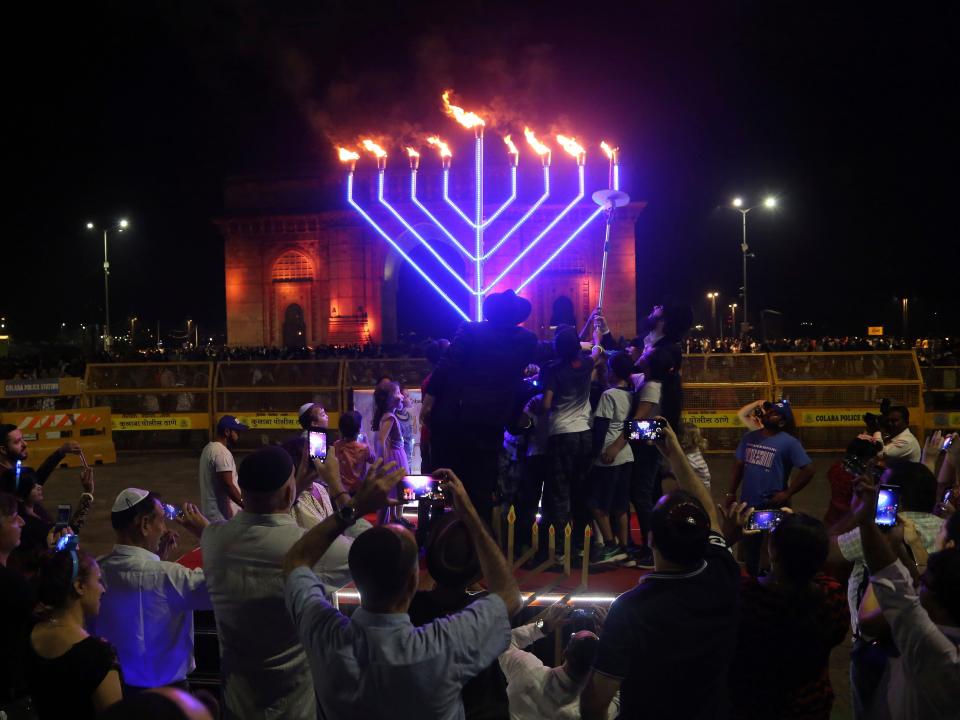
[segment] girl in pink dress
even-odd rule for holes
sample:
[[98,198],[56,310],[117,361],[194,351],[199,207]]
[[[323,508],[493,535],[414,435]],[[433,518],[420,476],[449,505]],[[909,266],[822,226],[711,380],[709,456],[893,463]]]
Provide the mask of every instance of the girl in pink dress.
[[[409,474],[409,465],[399,424],[394,412],[402,403],[402,397],[398,383],[383,380],[374,390],[374,413],[372,426],[378,428],[375,452],[385,463],[394,462],[404,469],[405,474]],[[381,522],[393,522],[408,525],[400,513],[399,507],[381,510]]]

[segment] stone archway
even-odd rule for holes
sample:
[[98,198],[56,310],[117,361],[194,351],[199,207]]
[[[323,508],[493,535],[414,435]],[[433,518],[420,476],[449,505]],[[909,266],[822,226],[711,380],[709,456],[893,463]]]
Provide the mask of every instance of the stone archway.
[[[429,328],[429,322],[417,323],[404,322],[407,327],[400,326],[404,316],[410,317],[409,307],[399,308],[398,303],[402,301],[408,302],[411,293],[422,299],[424,313],[436,313],[436,307],[450,307],[395,250],[391,249],[386,255],[384,263],[384,280],[381,297],[383,337],[383,342],[395,342],[403,330],[417,329],[413,325]],[[395,242],[443,289],[469,311],[469,299],[465,289],[437,261],[412,233],[406,232],[395,238]],[[436,228],[429,224],[420,224],[413,227],[444,259],[450,267],[460,272],[462,277],[468,278],[463,254]],[[437,315],[440,321],[435,332],[449,333],[447,326],[451,325],[444,310]],[[450,314],[455,315],[451,307]]]
[[308,256],[298,249],[288,249],[280,254],[274,262],[271,270],[272,290],[272,314],[270,335],[271,343],[278,343],[288,347],[300,347],[312,344],[314,340],[310,331],[312,326],[314,267]]

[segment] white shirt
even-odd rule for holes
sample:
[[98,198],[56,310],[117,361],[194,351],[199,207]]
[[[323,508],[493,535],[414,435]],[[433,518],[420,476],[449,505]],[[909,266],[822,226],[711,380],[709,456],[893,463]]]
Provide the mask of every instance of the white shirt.
[[[633,398],[632,393],[628,388],[610,388],[603,392],[598,403],[595,417],[610,419],[603,443],[603,448],[605,449],[623,435],[625,422],[629,417]],[[620,466],[634,460],[633,451],[629,444],[625,444],[618,453],[610,465],[605,465],[598,458],[594,464],[600,467]]]
[[[922,453],[921,448],[918,441],[909,428],[905,428],[902,432],[892,438],[889,443],[885,444],[882,451],[886,458],[891,459],[902,459],[912,462],[920,462]],[[875,439],[882,442],[882,437],[879,432],[874,434]]]
[[[281,569],[285,554],[304,534],[290,513],[256,514],[242,510],[230,521],[212,524],[203,531],[201,541],[204,569],[215,614],[220,646],[224,702],[228,711],[227,717],[250,718],[283,718],[287,720],[316,720],[316,704],[308,660],[284,603],[284,586]],[[340,535],[314,568],[320,580],[334,590],[348,583],[350,578],[347,562],[350,540]]]
[[112,643],[117,651],[125,684],[137,687],[155,687],[184,680],[195,667],[193,655],[193,610],[212,610],[203,570],[186,568],[179,564],[160,560],[156,554],[139,547],[117,544],[111,552],[98,560],[107,591],[102,597],[99,617],[94,618],[92,629]]
[[237,477],[235,461],[231,452],[225,445],[217,441],[212,441],[205,446],[200,457],[199,470],[199,480],[201,500],[201,512],[212,522],[224,521],[233,517],[241,508],[231,501],[216,473],[228,471],[232,473],[232,482],[236,487]]
[[909,573],[899,560],[871,575],[871,582],[884,617],[890,626],[893,639],[900,652],[900,657],[889,659],[887,673],[878,691],[878,699],[873,705],[872,717],[896,720],[955,720],[960,710],[960,628],[934,624],[921,604]]
[[[585,682],[575,682],[563,667],[549,668],[535,655],[522,649],[544,636],[534,622],[511,630],[511,646],[499,658],[500,666],[508,682],[507,693],[511,720],[541,720],[545,718],[564,720],[576,720],[580,718],[579,699]],[[619,713],[619,693],[609,707],[608,716],[611,720]]]

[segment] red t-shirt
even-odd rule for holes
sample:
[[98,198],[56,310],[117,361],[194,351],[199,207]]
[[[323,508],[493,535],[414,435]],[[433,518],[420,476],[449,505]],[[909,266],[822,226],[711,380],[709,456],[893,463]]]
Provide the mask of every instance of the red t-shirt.
[[831,493],[829,506],[823,522],[829,528],[850,513],[853,492],[857,479],[843,468],[842,461],[836,461],[829,469],[827,475]]

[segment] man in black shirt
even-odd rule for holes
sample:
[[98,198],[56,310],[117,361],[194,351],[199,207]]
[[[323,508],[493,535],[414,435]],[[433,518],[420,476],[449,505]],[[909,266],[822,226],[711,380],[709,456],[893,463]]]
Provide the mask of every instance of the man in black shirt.
[[490,523],[494,494],[497,488],[498,458],[505,426],[516,419],[529,395],[524,395],[523,369],[535,360],[537,341],[535,334],[519,326],[531,312],[530,302],[510,290],[488,296],[484,304],[485,321],[466,323],[459,330],[444,357],[431,375],[423,401],[420,418],[430,429],[433,466],[451,468],[461,479],[480,517]]
[[35,470],[28,468],[25,463],[28,457],[28,442],[24,439],[22,431],[15,425],[3,423],[0,427],[0,473],[4,470],[14,468],[17,461],[21,461],[21,470],[30,470],[33,474],[36,484],[43,485],[67,454],[80,454],[82,450],[80,444],[75,441],[68,441],[55,451]]
[[674,718],[693,719],[724,718],[727,714],[727,675],[736,645],[738,617],[739,566],[727,548],[710,495],[688,465],[675,434],[668,426],[658,444],[672,468],[681,488],[661,498],[652,512],[649,540],[654,552],[655,571],[645,576],[637,587],[620,596],[612,605],[602,633],[595,667],[581,698],[581,713],[584,720],[599,720],[607,716],[608,706],[619,689],[621,696],[621,718]]

